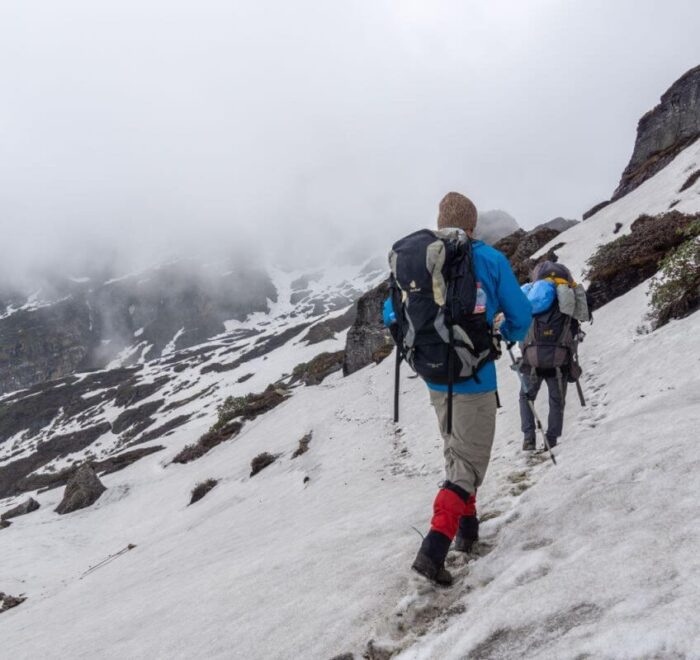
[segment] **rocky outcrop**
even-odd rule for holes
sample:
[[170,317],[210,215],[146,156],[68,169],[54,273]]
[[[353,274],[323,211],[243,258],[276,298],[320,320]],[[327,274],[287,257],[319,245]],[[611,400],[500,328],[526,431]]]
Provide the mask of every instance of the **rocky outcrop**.
[[688,215],[675,211],[656,216],[640,216],[631,226],[631,232],[609,243],[602,245],[588,261],[589,269],[586,275],[590,283],[587,292],[591,308],[596,309],[624,294],[656,273],[664,256],[687,239],[682,230],[689,226],[691,222],[700,220],[700,214]]
[[83,464],[68,483],[65,490],[63,499],[55,510],[58,514],[65,514],[73,512],[80,509],[88,507],[95,503],[106,489],[97,476],[92,466],[88,464]]
[[347,376],[375,361],[375,354],[393,345],[390,333],[383,325],[382,316],[383,303],[389,294],[389,282],[385,281],[362,296],[357,302],[357,313],[355,321],[348,332],[343,367],[343,374]]
[[521,230],[497,242],[494,247],[503,253],[509,260],[519,282],[523,283],[529,280],[530,273],[536,264],[544,260],[557,261],[557,257],[554,251],[557,246],[535,260],[530,257],[562,232],[545,226],[528,232]]
[[30,497],[26,501],[15,507],[7,511],[0,516],[0,520],[5,521],[17,517],[28,514],[39,509],[40,507],[39,503],[34,499]]
[[637,130],[637,136],[633,153],[630,161],[624,171],[619,185],[613,195],[613,200],[618,199],[633,190],[668,164],[682,150],[700,137],[700,65],[689,71],[673,84],[661,98],[659,104],[640,119]]
[[297,365],[293,370],[291,382],[301,381],[306,385],[318,385],[328,376],[333,373],[342,369],[345,355],[344,350],[330,353],[326,352],[314,357],[311,361]]
[[613,200],[606,200],[596,204],[587,211],[582,214],[582,219],[585,220],[594,215],[599,211],[611,204]]
[[535,229],[537,230],[546,228],[555,230],[561,233],[565,231],[578,224],[578,221],[573,219],[568,219],[561,217],[557,217],[549,221],[536,226]]

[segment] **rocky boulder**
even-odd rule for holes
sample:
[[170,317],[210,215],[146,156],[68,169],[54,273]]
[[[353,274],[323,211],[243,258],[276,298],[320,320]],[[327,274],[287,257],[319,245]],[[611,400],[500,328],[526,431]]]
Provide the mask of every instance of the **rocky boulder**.
[[10,520],[8,519],[28,514],[40,508],[39,502],[30,497],[23,503],[7,511],[0,516],[0,520],[5,521]]
[[66,514],[90,506],[95,503],[106,489],[97,476],[92,466],[88,464],[83,464],[75,473],[66,486],[63,499],[55,510],[58,514]]
[[632,157],[624,172],[612,199],[616,200],[633,190],[668,164],[682,150],[700,137],[700,65],[687,72],[669,88],[661,98],[659,104],[640,119],[637,130],[637,136]]
[[388,330],[384,327],[382,317],[383,304],[389,294],[388,280],[361,296],[357,303],[357,312],[355,320],[347,334],[345,354],[343,364],[343,374],[347,376],[376,361],[376,357],[393,345],[393,341]]

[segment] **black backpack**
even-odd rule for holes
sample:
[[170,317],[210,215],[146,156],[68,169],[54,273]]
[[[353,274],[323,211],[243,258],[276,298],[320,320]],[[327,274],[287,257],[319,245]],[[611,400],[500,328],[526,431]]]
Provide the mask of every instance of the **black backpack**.
[[473,269],[471,240],[458,230],[433,231],[422,229],[395,242],[389,255],[391,296],[396,322],[390,328],[397,347],[394,420],[398,422],[398,382],[400,362],[405,359],[417,374],[429,382],[448,386],[448,433],[451,433],[452,385],[472,379],[478,380],[477,372],[484,364],[498,356],[491,327],[488,323],[485,312],[475,313],[477,298],[477,284]]
[[550,309],[534,316],[532,323],[523,344],[522,352],[523,356],[523,365],[535,369],[561,370],[569,367],[574,358],[576,351],[576,338],[577,334],[572,317],[562,313],[555,298]]

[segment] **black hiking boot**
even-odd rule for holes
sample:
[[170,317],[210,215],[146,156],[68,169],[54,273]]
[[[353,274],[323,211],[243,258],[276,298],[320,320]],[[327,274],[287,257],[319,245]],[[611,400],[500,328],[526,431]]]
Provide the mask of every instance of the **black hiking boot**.
[[523,441],[522,450],[525,451],[534,451],[536,448],[536,438],[533,434],[532,436],[525,436]]
[[431,530],[424,539],[420,549],[412,565],[412,569],[429,580],[441,586],[450,586],[454,582],[451,573],[444,568],[444,563],[450,544],[450,539],[446,536],[438,532]]
[[479,519],[475,516],[463,516],[460,520],[459,528],[455,539],[454,550],[459,552],[470,553],[478,540]]

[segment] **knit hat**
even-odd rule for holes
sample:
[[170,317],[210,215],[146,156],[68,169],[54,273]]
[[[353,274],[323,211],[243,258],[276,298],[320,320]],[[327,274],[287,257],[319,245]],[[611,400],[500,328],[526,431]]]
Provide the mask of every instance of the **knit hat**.
[[439,212],[437,224],[439,229],[452,228],[460,228],[467,232],[473,231],[477,222],[477,211],[475,206],[471,200],[462,194],[454,192],[450,192],[444,196],[439,205]]

